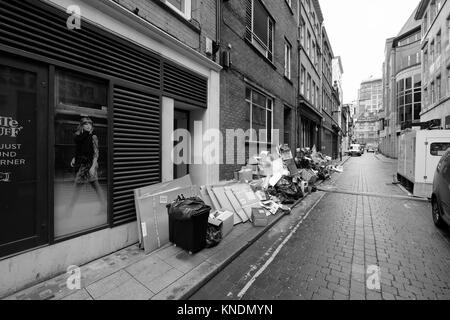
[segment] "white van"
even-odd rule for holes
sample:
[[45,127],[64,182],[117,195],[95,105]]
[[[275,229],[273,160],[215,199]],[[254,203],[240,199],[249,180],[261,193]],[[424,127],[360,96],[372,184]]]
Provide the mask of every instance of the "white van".
[[362,156],[361,145],[357,144],[352,144],[348,152],[349,156],[358,156],[358,157]]
[[450,146],[450,130],[424,130],[420,131],[413,131],[405,133],[400,136],[399,143],[398,168],[397,172],[399,181],[404,185],[413,189],[414,196],[420,197],[431,198],[434,175],[438,164],[442,156]]

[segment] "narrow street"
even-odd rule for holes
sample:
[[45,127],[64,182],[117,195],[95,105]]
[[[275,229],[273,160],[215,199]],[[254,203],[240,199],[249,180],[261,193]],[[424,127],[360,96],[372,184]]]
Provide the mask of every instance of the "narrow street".
[[[300,215],[296,222],[291,219],[276,230],[265,235],[193,296],[193,300],[211,299],[226,300],[261,300],[284,299],[290,300],[333,299],[365,299],[369,300],[388,299],[450,299],[450,230],[440,231],[434,226],[431,215],[431,206],[428,202],[404,199],[407,194],[398,186],[391,184],[397,162],[372,154],[366,154],[359,158],[352,158],[344,165],[344,174],[335,174],[332,180],[321,186],[322,190],[333,190],[333,192],[319,192],[312,195],[313,203],[309,204],[309,212]],[[379,287],[366,284],[378,266]],[[366,196],[367,192],[386,196]],[[338,193],[344,191],[351,194]],[[295,210],[305,210],[300,207]]]

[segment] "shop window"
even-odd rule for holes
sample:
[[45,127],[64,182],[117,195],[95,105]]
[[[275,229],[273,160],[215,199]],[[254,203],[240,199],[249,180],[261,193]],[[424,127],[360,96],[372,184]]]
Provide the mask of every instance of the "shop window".
[[60,71],[56,73],[55,86],[55,167],[54,190],[55,238],[63,237],[105,225],[107,221],[108,171],[108,109],[107,104],[108,98],[108,84],[95,78],[64,71]]
[[45,215],[46,159],[45,137],[44,133],[46,126],[43,115],[47,106],[45,89],[40,85],[44,81],[48,81],[45,69],[16,62],[0,60],[0,213],[1,217],[0,228],[0,258],[42,244],[46,243]]
[[190,20],[191,18],[191,0],[163,0],[166,4],[166,5],[185,18],[185,19]]

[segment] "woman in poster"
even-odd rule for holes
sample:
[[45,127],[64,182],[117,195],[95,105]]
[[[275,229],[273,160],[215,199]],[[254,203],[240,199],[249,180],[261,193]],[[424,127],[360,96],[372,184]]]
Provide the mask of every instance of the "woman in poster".
[[94,133],[94,125],[92,121],[89,117],[83,117],[74,136],[74,140],[76,145],[76,152],[74,157],[71,162],[71,167],[76,169],[75,186],[75,190],[71,201],[68,208],[69,214],[72,215],[74,206],[78,199],[83,186],[90,184],[95,191],[102,206],[102,209],[100,213],[102,213],[106,207],[106,200],[98,181],[98,170],[99,148],[98,138]]

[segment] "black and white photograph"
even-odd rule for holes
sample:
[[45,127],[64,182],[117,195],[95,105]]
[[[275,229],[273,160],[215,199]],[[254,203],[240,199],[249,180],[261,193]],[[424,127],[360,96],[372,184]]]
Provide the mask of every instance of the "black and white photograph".
[[0,299],[0,303],[16,300],[77,300],[174,302],[160,310],[177,319],[198,318],[272,317],[300,307],[288,302],[335,301],[450,301],[450,0],[0,0]]

